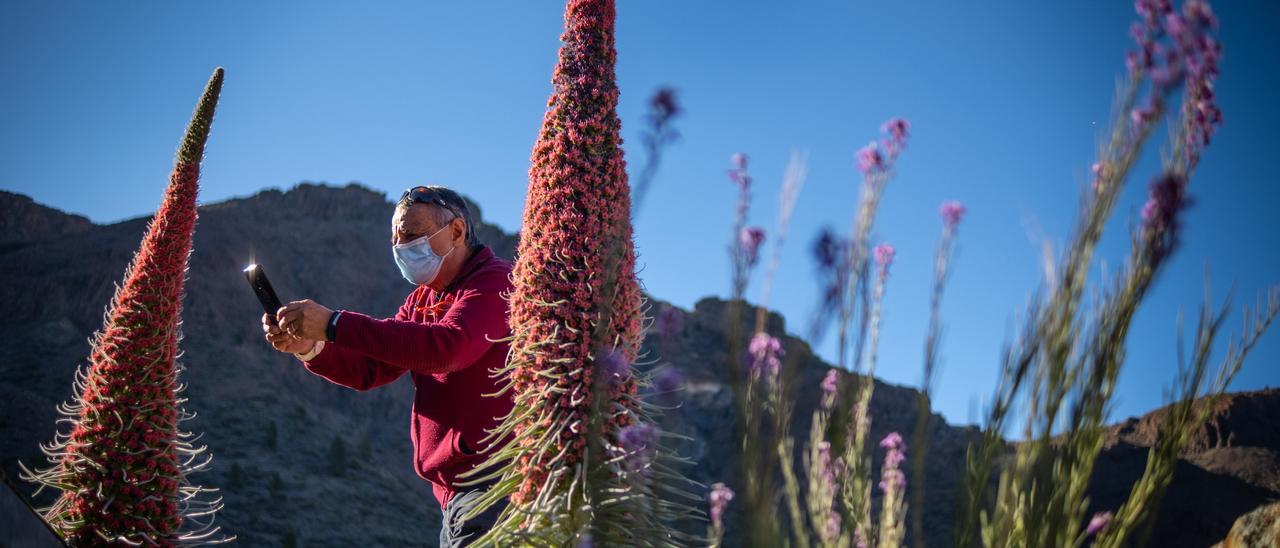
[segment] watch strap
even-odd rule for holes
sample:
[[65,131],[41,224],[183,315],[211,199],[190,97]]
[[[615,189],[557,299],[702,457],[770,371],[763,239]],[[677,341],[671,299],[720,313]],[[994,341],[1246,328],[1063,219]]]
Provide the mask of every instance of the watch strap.
[[337,324],[342,311],[338,310],[333,312],[326,326],[325,333],[326,340],[331,341],[336,341],[336,334]]

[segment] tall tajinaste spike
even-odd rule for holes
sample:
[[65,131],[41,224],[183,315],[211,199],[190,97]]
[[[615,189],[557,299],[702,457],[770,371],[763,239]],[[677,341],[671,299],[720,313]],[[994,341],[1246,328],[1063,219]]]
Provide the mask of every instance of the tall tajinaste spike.
[[223,68],[217,68],[212,74],[181,143],[165,195],[111,303],[103,329],[95,335],[86,373],[76,376],[77,400],[64,408],[72,425],[70,433],[58,433],[54,443],[45,447],[52,467],[36,472],[24,470],[24,478],[63,493],[44,513],[50,524],[72,545],[170,545],[226,541],[212,525],[212,513],[222,506],[218,500],[204,500],[199,495],[208,490],[189,484],[186,474],[202,469],[209,461],[179,433],[178,425],[186,414],[179,408],[178,355],[183,290],[196,220],[199,168],[223,80]]
[[[562,544],[589,537],[595,542],[670,543],[673,538],[663,523],[676,506],[659,496],[668,477],[677,476],[666,463],[671,454],[659,446],[660,432],[652,425],[636,395],[638,385],[645,383],[630,366],[637,357],[643,329],[642,297],[637,278],[630,217],[630,195],[616,110],[619,94],[615,79],[614,0],[569,0],[552,94],[534,150],[510,304],[511,351],[505,370],[515,394],[515,408],[492,437],[510,436],[511,443],[493,456],[491,475],[502,478],[489,495],[490,502],[509,496],[511,505],[486,539],[501,544],[520,541]],[[627,515],[629,523],[611,523],[610,514]]]

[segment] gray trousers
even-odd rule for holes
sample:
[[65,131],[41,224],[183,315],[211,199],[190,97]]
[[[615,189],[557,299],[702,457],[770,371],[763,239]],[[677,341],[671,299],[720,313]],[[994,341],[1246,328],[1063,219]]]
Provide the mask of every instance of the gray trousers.
[[442,512],[439,546],[450,548],[468,546],[489,530],[496,522],[497,517],[507,505],[507,501],[503,499],[472,519],[464,522],[461,517],[477,506],[477,499],[487,491],[488,486],[480,486],[457,492],[450,500]]

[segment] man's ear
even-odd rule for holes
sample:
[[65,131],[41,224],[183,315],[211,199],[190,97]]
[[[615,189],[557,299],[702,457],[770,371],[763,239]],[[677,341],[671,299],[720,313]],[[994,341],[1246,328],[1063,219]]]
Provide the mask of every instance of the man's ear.
[[465,244],[467,226],[465,220],[461,217],[456,217],[450,222],[454,240],[456,241],[460,240]]

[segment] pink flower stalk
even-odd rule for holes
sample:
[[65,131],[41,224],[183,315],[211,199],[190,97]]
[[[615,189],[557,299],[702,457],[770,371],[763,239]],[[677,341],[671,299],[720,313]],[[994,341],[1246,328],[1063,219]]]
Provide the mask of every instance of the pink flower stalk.
[[[222,504],[195,499],[204,489],[188,484],[186,474],[202,469],[208,462],[190,464],[200,450],[179,435],[179,380],[178,350],[181,304],[196,221],[200,165],[223,81],[223,68],[215,69],[184,135],[165,194],[111,303],[104,326],[95,336],[86,373],[76,383],[79,393],[75,402],[67,405],[72,430],[69,436],[60,433],[48,454],[51,468],[34,473],[24,469],[24,478],[63,491],[61,496],[45,513],[46,520],[70,546],[137,545],[172,546],[198,536],[217,534],[210,517]],[[192,531],[181,532],[185,515],[201,515]]]
[[1135,4],[1135,10],[1141,18],[1141,22],[1136,22],[1131,26],[1130,33],[1138,46],[1138,52],[1131,55],[1135,58],[1131,65],[1131,73],[1150,69],[1155,61],[1158,45],[1156,39],[1164,34],[1161,23],[1165,15],[1172,12],[1171,4],[1166,0],[1137,0]]
[[896,250],[892,245],[886,244],[880,244],[873,249],[874,258],[878,268],[881,272],[887,274],[889,268],[893,262],[896,255]]
[[818,463],[819,476],[826,486],[830,486],[834,489],[844,469],[844,464],[841,458],[833,459],[831,453],[831,445],[829,441],[824,440],[818,443]]
[[731,162],[734,167],[727,172],[729,179],[739,187],[740,191],[744,193],[748,191],[751,185],[752,179],[747,172],[748,156],[742,153],[735,153],[731,158]]
[[906,489],[906,481],[904,472],[898,468],[882,469],[882,477],[878,485],[882,492],[887,494],[891,492],[900,492]]
[[1092,188],[1096,192],[1100,190],[1102,183],[1103,171],[1106,165],[1102,162],[1095,162],[1091,167],[1091,171],[1093,178]]
[[900,469],[900,465],[905,459],[906,444],[898,432],[891,432],[879,443],[880,447],[886,449],[886,454],[882,470],[882,477],[879,485],[880,489],[888,495],[892,493],[901,493],[906,484],[905,474]]
[[730,158],[735,167],[728,172],[730,178],[739,188],[736,206],[736,214],[733,237],[729,249],[733,272],[733,290],[734,298],[740,298],[745,292],[750,273],[756,262],[759,244],[763,241],[764,234],[761,229],[745,227],[751,198],[750,193],[751,179],[746,170],[747,162],[746,155],[739,153]]
[[895,117],[885,122],[881,127],[881,131],[888,134],[888,138],[881,142],[891,158],[895,158],[901,150],[906,148],[907,139],[909,136],[910,123],[906,120],[899,117]]
[[752,359],[752,371],[766,379],[776,378],[781,366],[780,358],[785,354],[778,339],[765,333],[756,333],[749,343],[748,351]]
[[739,245],[745,265],[749,268],[755,266],[758,261],[759,253],[759,249],[765,239],[765,233],[762,228],[753,226],[744,228],[740,234],[740,238]]
[[1218,20],[1207,2],[1200,0],[1187,0],[1183,5],[1183,13],[1187,20],[1203,28],[1209,28],[1216,29],[1218,26]]
[[708,497],[709,503],[709,512],[713,527],[717,530],[723,530],[723,516],[728,504],[734,497],[735,492],[723,483],[718,482],[712,484],[710,493]]
[[1222,114],[1215,102],[1213,83],[1219,72],[1218,67],[1222,52],[1221,46],[1209,32],[1216,27],[1217,21],[1207,3],[1198,1],[1191,1],[1184,4],[1183,15],[1173,11],[1165,14],[1164,29],[1174,43],[1168,56],[1170,64],[1177,64],[1177,77],[1185,74],[1186,96],[1184,115],[1188,124],[1185,144],[1190,165],[1194,167],[1198,161],[1200,148],[1208,145],[1212,134],[1222,122]]
[[874,141],[865,146],[857,152],[857,159],[858,169],[865,175],[870,175],[884,170],[885,166],[885,160]]
[[962,219],[966,209],[960,202],[954,200],[945,202],[939,208],[940,215],[943,220],[945,228],[949,231],[954,231]]
[[668,87],[662,87],[650,98],[650,107],[652,112],[652,116],[661,121],[667,121],[677,115],[681,112],[676,96],[675,90]]
[[1164,259],[1180,244],[1181,213],[1189,207],[1192,201],[1187,194],[1187,180],[1184,175],[1173,173],[1165,173],[1156,179],[1149,187],[1149,198],[1142,210],[1142,228],[1148,239],[1148,246],[1145,251],[1154,260]]
[[905,507],[904,502],[906,487],[906,477],[900,467],[905,458],[905,444],[898,432],[891,432],[879,444],[887,451],[881,469],[881,478],[878,485],[883,495],[881,503],[881,517],[879,529],[879,546],[899,546],[905,533]]
[[841,263],[846,262],[844,256],[848,254],[844,251],[848,248],[848,242],[828,229],[824,229],[815,242],[813,252],[821,270],[829,270],[837,268]]
[[825,375],[821,384],[822,395],[821,404],[824,409],[830,410],[834,405],[838,391],[839,372],[835,369],[830,369]]
[[905,442],[899,433],[895,431],[888,434],[879,443],[880,447],[888,449],[901,449],[905,447]]
[[1131,33],[1138,45],[1138,51],[1126,52],[1126,65],[1135,77],[1145,72],[1151,75],[1153,87],[1150,106],[1132,110],[1131,115],[1136,130],[1153,120],[1158,111],[1160,97],[1185,83],[1184,118],[1184,145],[1188,167],[1194,168],[1199,160],[1201,149],[1209,144],[1210,138],[1222,121],[1222,113],[1215,101],[1213,84],[1218,75],[1222,51],[1221,44],[1210,34],[1217,26],[1217,20],[1207,2],[1199,0],[1189,0],[1183,4],[1182,13],[1176,12],[1168,0],[1139,0],[1134,6],[1142,21],[1134,23]]
[[1143,19],[1149,25],[1153,25],[1158,17],[1172,10],[1169,0],[1135,0],[1135,10]]
[[646,116],[647,125],[641,135],[641,141],[646,152],[646,161],[633,184],[634,196],[632,203],[633,209],[638,210],[654,179],[662,159],[664,147],[678,140],[679,134],[674,127],[674,119],[682,112],[674,89],[665,86],[658,89],[649,100],[649,111]]
[[1166,173],[1151,183],[1149,190],[1149,197],[1141,212],[1144,227],[1152,230],[1159,229],[1176,229],[1178,213],[1187,207],[1190,201],[1186,194],[1187,182],[1184,176]]
[[1091,519],[1086,529],[1086,535],[1094,535],[1106,529],[1113,517],[1112,512],[1108,511],[1104,512],[1096,513]]
[[849,282],[849,276],[852,265],[851,253],[852,245],[848,239],[838,235],[828,229],[823,229],[813,245],[812,251],[817,262],[818,287],[820,291],[820,303],[817,314],[811,327],[811,334],[815,339],[821,336],[828,320],[834,316],[842,305],[842,300],[846,294],[846,287]]
[[1161,101],[1157,98],[1153,98],[1152,103],[1144,106],[1135,108],[1130,111],[1130,117],[1132,122],[1135,127],[1135,130],[1140,129],[1147,124],[1154,121],[1159,111]]
[[895,117],[885,122],[881,127],[881,131],[889,134],[891,139],[904,145],[909,133],[910,123],[906,120],[899,117]]
[[1216,105],[1213,84],[1218,74],[1217,64],[1221,54],[1221,45],[1209,36],[1200,39],[1199,57],[1189,57],[1188,62],[1187,89],[1186,116],[1188,125],[1185,143],[1189,165],[1194,168],[1198,163],[1201,150],[1210,143],[1211,136],[1223,122],[1222,110]]
[[838,539],[842,530],[842,521],[840,513],[832,509],[827,515],[827,518],[824,527],[824,538],[829,539]]

